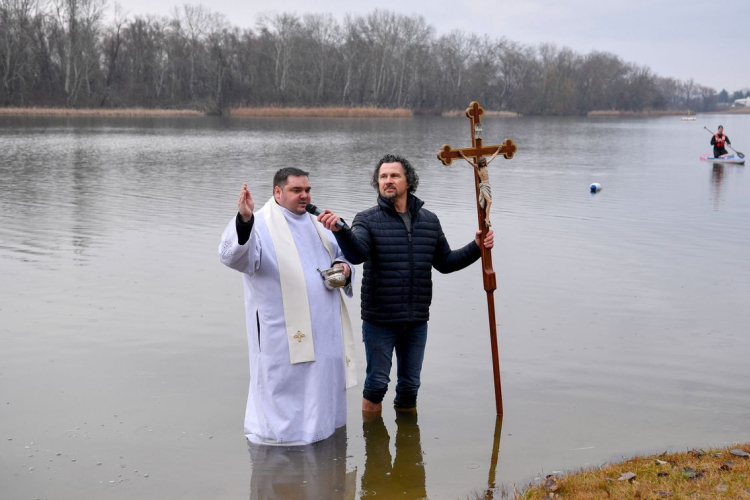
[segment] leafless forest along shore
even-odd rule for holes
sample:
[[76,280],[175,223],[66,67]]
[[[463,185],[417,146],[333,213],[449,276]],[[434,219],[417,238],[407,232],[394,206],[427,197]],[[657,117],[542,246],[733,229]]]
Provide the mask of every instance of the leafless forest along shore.
[[650,69],[606,52],[577,53],[551,44],[528,46],[503,38],[491,38],[458,31],[440,37],[422,17],[377,10],[365,15],[347,15],[341,22],[329,14],[276,14],[259,17],[253,29],[239,29],[222,16],[201,6],[183,5],[169,17],[127,15],[105,8],[105,0],[0,0],[0,107],[117,108],[194,110],[204,114],[261,113],[245,109],[320,108],[401,109],[418,114],[435,114],[464,109],[470,100],[479,100],[486,109],[528,115],[585,115],[594,110],[629,112],[674,110],[713,111],[720,96],[713,88],[654,74]]

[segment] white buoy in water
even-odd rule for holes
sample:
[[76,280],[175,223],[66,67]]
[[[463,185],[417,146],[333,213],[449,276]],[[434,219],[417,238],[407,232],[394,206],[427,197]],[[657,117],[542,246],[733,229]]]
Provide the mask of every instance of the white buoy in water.
[[598,183],[592,183],[590,186],[590,191],[593,193],[595,193],[601,190],[602,188],[600,184]]

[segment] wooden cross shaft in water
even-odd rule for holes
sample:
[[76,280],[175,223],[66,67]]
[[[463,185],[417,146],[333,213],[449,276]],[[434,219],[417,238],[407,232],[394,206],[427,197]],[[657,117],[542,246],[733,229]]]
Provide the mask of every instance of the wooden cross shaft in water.
[[[481,117],[484,111],[477,101],[472,101],[464,114],[469,118],[472,143],[471,147],[459,149],[453,149],[445,143],[439,151],[437,157],[444,165],[449,166],[454,159],[467,160],[474,168],[474,175],[477,205],[477,212],[479,227],[482,232],[481,239],[483,241],[490,227],[489,216],[488,212],[491,205],[491,192],[489,188],[489,178],[486,170],[487,160],[483,157],[492,155],[490,161],[500,154],[510,160],[518,149],[512,140],[508,139],[501,145],[483,146]],[[494,292],[496,288],[496,277],[492,265],[491,250],[480,245],[482,262],[483,282],[487,297],[494,380],[497,416],[503,416],[499,361],[494,300]],[[468,159],[474,157],[473,163]]]

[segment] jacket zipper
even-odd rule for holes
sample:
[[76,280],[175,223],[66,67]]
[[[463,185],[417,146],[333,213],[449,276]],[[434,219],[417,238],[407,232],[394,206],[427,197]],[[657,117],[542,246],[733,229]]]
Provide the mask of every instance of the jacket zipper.
[[[410,219],[411,227],[407,228],[408,244],[409,252],[410,274],[409,308],[409,320],[412,321],[413,319],[413,306],[414,284],[414,271],[415,273],[414,264],[413,248],[412,237],[412,232],[414,223],[413,216]],[[405,227],[407,225],[404,223]]]

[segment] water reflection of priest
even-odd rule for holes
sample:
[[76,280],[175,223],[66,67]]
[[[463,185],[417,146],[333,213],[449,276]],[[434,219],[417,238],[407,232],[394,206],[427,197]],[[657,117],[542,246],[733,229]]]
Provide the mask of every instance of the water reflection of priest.
[[336,500],[354,500],[356,491],[356,469],[346,473],[346,454],[347,444],[346,427],[339,427],[330,438],[312,444],[301,446],[267,446],[248,443],[252,464],[252,471],[250,489],[250,500],[288,499],[293,500],[329,499]]
[[363,434],[365,442],[366,463],[361,483],[362,496],[373,493],[382,498],[394,498],[413,499],[426,498],[425,473],[419,430],[416,411],[402,412],[396,411],[397,431],[395,441],[395,458],[392,462],[390,450],[390,438],[381,415],[363,422]]

